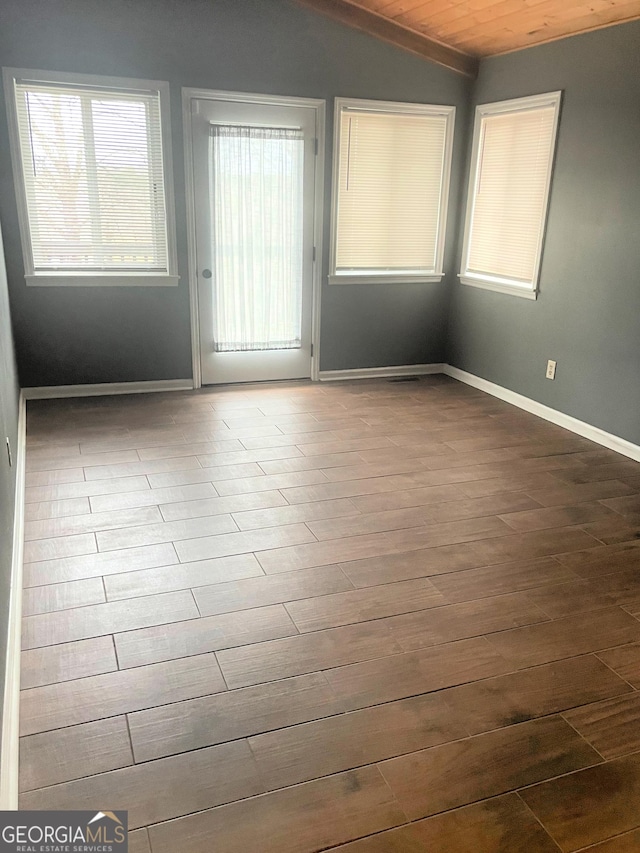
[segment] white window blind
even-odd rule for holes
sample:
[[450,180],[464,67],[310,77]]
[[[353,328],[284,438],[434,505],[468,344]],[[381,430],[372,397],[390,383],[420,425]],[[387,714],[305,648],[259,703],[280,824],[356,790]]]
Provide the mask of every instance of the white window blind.
[[547,207],[559,99],[555,93],[540,102],[541,98],[518,100],[511,109],[508,104],[495,105],[500,109],[493,112],[490,105],[481,108],[476,120],[475,158],[471,183],[462,278],[488,279],[504,286],[532,291],[536,287]]
[[335,278],[370,277],[402,278],[440,276],[442,271],[442,247],[445,222],[454,108],[424,108],[420,111],[402,111],[402,103],[385,110],[342,104],[338,113],[339,129],[338,162],[336,172],[336,199],[333,273]]
[[155,89],[143,90],[15,79],[15,114],[28,234],[23,236],[27,274],[81,274],[118,275],[155,274],[159,276],[175,273],[168,233],[161,106],[161,93]]

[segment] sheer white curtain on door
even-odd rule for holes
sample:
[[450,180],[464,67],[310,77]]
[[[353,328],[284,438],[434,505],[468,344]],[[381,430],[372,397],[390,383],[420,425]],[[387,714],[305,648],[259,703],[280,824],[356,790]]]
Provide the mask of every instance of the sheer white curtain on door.
[[304,144],[302,130],[282,128],[212,125],[210,148],[210,186],[213,262],[214,351],[225,352],[300,348],[301,344],[301,309],[303,254],[303,176]]

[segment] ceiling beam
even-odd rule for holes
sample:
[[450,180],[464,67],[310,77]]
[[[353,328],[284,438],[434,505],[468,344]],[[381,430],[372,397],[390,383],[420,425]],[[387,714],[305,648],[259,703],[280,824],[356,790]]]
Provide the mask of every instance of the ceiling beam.
[[347,0],[295,0],[300,4],[366,33],[418,56],[470,77],[477,77],[479,61],[477,58],[421,34],[375,12],[364,8]]

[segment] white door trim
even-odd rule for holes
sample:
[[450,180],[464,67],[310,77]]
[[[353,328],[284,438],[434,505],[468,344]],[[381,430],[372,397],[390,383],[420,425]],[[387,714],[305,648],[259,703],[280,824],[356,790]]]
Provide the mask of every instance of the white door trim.
[[232,92],[195,88],[182,88],[182,95],[186,202],[187,212],[188,272],[190,300],[193,388],[200,388],[202,384],[199,323],[195,190],[191,116],[191,100],[196,99],[220,101],[233,101],[261,105],[295,106],[315,109],[316,121],[317,155],[315,159],[314,202],[314,217],[313,230],[316,253],[313,268],[312,295],[312,318],[311,339],[312,345],[311,368],[311,380],[317,382],[319,371],[319,357],[321,293],[322,278],[325,141],[326,101],[317,99]]

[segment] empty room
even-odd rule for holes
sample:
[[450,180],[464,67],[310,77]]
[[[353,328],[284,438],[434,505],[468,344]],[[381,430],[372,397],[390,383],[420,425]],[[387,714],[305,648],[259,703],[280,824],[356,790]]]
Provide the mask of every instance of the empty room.
[[0,0],[0,852],[64,853],[640,853],[640,0]]

